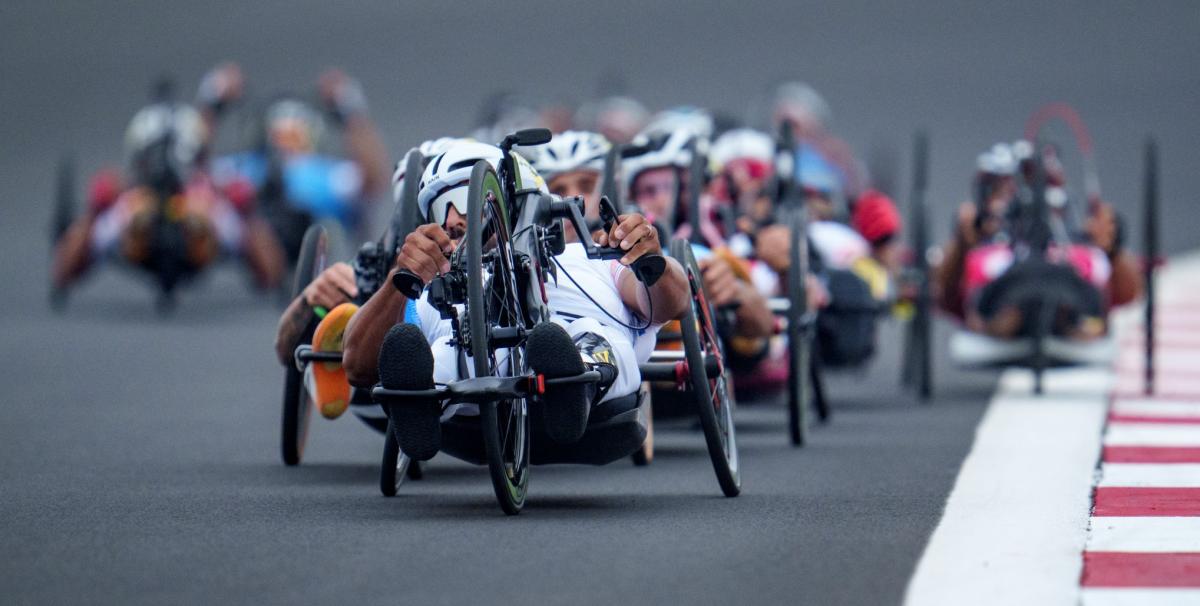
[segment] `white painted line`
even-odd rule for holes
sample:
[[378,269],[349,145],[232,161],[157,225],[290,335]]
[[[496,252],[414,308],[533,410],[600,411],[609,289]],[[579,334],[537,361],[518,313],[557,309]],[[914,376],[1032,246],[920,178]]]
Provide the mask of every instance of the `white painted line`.
[[1150,464],[1128,463],[1105,463],[1101,469],[1102,476],[1099,486],[1104,487],[1151,487],[1174,488],[1193,488],[1200,487],[1200,464]]
[[1093,517],[1087,544],[1088,551],[1157,552],[1193,552],[1200,551],[1200,517],[1156,517]]
[[1107,404],[1107,371],[1098,368],[1047,373],[1047,397],[1036,398],[1028,393],[1028,373],[1012,370],[1003,373],[1000,392],[994,397],[978,429],[972,449],[963,464],[941,520],[923,554],[906,593],[907,605],[1073,604],[1077,602],[1093,480]]
[[1119,399],[1114,402],[1112,410],[1114,414],[1123,415],[1174,418],[1200,418],[1200,399],[1194,402],[1161,400],[1161,401],[1141,399]]
[[1135,423],[1115,422],[1109,424],[1108,429],[1104,437],[1104,444],[1112,446],[1143,446],[1200,447],[1200,425],[1178,425],[1155,423]]
[[1136,588],[1083,588],[1081,606],[1194,606],[1200,603],[1200,589],[1194,589],[1156,588],[1152,589]]

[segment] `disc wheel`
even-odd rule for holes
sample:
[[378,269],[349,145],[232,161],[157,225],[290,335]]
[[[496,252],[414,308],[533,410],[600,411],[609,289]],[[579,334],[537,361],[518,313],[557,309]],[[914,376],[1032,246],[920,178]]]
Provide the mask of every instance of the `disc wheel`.
[[[281,425],[281,453],[284,464],[291,466],[299,464],[306,444],[312,405],[310,395],[304,384],[304,375],[292,362],[286,365]],[[315,224],[307,230],[303,238],[292,290],[292,300],[299,296],[311,281],[325,269],[328,246],[328,238],[325,228]],[[301,342],[310,341],[317,323],[315,317],[303,334]]]
[[[733,412],[732,388],[714,322],[714,312],[705,295],[702,283],[702,275],[692,253],[690,244],[684,239],[674,239],[670,245],[670,255],[682,264],[691,290],[691,302],[681,320],[681,332],[688,368],[689,382],[705,437],[712,464],[723,493],[730,498],[740,493],[739,461]],[[715,359],[718,372],[713,378],[705,371],[707,359]]]
[[795,446],[802,446],[807,442],[808,416],[812,406],[811,371],[812,357],[809,325],[811,318],[807,305],[807,289],[805,280],[808,273],[808,256],[806,230],[803,208],[797,207],[788,211],[787,224],[790,230],[789,251],[790,262],[787,273],[787,288],[789,303],[787,318],[787,333],[789,360],[788,393],[788,422],[790,441]]
[[[509,327],[521,325],[522,317],[510,245],[510,237],[503,189],[495,172],[485,160],[474,165],[469,184],[468,197],[467,237],[464,243],[468,274],[468,294],[467,311],[471,353],[476,377],[526,374],[527,370],[520,348],[512,348],[504,365],[500,367],[488,341],[491,327]],[[491,401],[480,405],[480,420],[489,470],[496,496],[506,514],[517,515],[524,505],[529,478],[530,448],[530,419],[527,399]],[[495,279],[484,280],[485,256],[488,262],[487,273]],[[484,244],[492,246],[484,255]]]
[[413,479],[419,478],[420,472],[416,471],[417,477],[413,477],[413,468],[418,465],[400,450],[391,421],[389,418],[381,466],[380,481],[380,490],[384,497],[395,497],[400,486],[406,478]]

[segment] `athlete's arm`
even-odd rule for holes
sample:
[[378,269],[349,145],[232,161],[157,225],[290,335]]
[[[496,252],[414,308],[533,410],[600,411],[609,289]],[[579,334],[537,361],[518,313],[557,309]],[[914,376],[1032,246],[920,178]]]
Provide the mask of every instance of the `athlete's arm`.
[[302,335],[314,316],[313,308],[319,306],[328,310],[357,296],[357,288],[352,267],[345,263],[336,263],[325,270],[292,301],[282,315],[277,330],[275,342],[275,350],[280,363],[286,366],[293,363],[292,357]]
[[386,186],[389,176],[387,172],[387,152],[373,122],[368,115],[365,98],[361,87],[357,81],[339,70],[329,70],[320,77],[318,85],[322,98],[338,117],[343,126],[343,138],[346,151],[362,173],[363,183],[362,189],[368,199]]
[[978,237],[974,229],[976,210],[974,204],[968,202],[961,205],[958,212],[955,238],[943,248],[943,258],[940,266],[935,269],[935,280],[937,287],[937,302],[943,310],[960,318],[964,316],[964,302],[962,298],[962,282],[967,252],[974,244]]
[[734,331],[737,336],[755,339],[772,336],[774,332],[774,316],[768,307],[765,299],[751,283],[738,277],[728,260],[718,256],[703,260],[699,264],[703,275],[704,287],[711,304],[718,308],[733,304],[737,305]]
[[[653,286],[647,288],[629,271],[624,271],[619,275],[617,287],[624,304],[643,318],[655,324],[660,324],[680,317],[688,305],[690,294],[687,280],[679,263],[668,257],[665,272]],[[639,214],[621,215],[608,233],[598,232],[594,237],[600,246],[612,245],[628,252],[618,261],[623,265],[629,265],[642,256],[649,254],[663,254],[657,231],[645,217]]]
[[1142,277],[1135,259],[1127,251],[1120,248],[1118,241],[1118,225],[1117,216],[1113,208],[1107,202],[1094,206],[1085,224],[1085,230],[1094,245],[1102,249],[1109,257],[1112,267],[1112,272],[1108,284],[1113,306],[1119,306],[1131,302],[1140,295],[1142,287]]
[[435,224],[424,224],[409,234],[385,283],[349,321],[344,336],[343,366],[352,385],[364,388],[372,387],[378,380],[378,357],[384,338],[393,325],[403,320],[407,298],[391,286],[392,275],[402,269],[415,273],[424,283],[429,283],[436,275],[449,271],[450,263],[446,255],[454,248],[451,241],[442,227]]

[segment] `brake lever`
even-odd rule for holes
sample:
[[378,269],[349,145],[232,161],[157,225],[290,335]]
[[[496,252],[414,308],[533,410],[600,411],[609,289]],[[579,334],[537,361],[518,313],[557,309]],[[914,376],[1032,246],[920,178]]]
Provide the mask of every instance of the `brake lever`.
[[[579,208],[579,203],[567,202],[571,210],[568,219],[572,222],[587,253],[588,258],[600,260],[618,260],[624,257],[628,252],[617,247],[607,246],[599,246],[591,237],[591,233],[585,229],[586,223]],[[666,271],[666,258],[660,254],[647,254],[636,259],[629,266],[637,279],[647,286],[653,286]],[[611,231],[616,222],[617,216],[615,205],[605,196],[600,198],[600,219],[606,234]]]

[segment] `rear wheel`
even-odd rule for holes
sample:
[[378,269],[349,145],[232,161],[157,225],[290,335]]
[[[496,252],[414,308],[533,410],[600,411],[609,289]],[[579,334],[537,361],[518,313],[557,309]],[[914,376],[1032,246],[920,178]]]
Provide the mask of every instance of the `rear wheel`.
[[[291,361],[286,365],[281,428],[281,452],[284,463],[290,466],[297,465],[301,460],[308,432],[312,402],[304,381],[304,375]],[[298,297],[312,280],[325,269],[328,239],[325,227],[314,225],[308,229],[303,238],[292,290],[292,300]],[[317,322],[315,318],[304,332],[301,342],[310,341]]]
[[386,497],[392,497],[396,495],[399,488],[406,478],[413,479],[419,478],[420,472],[416,472],[417,478],[413,477],[413,468],[417,464],[400,450],[391,422],[389,418],[385,441],[385,446],[381,465],[380,484],[381,493]]
[[[521,348],[512,348],[503,367],[488,343],[491,327],[511,327],[522,325],[521,302],[515,283],[515,273],[512,261],[503,189],[495,172],[486,161],[480,161],[474,167],[469,183],[467,233],[464,243],[468,274],[468,294],[467,311],[472,359],[476,377],[527,374]],[[503,510],[511,516],[519,513],[525,502],[529,477],[530,447],[530,424],[528,400],[515,399],[480,404],[480,420],[489,470],[496,496]],[[488,274],[495,279],[484,280],[484,247],[494,237],[494,244],[488,252]]]
[[789,305],[787,316],[787,325],[789,364],[788,391],[788,424],[791,443],[795,446],[803,446],[807,440],[809,412],[812,406],[812,391],[811,387],[812,369],[811,343],[809,325],[811,318],[807,305],[808,295],[805,279],[808,274],[808,263],[806,225],[802,206],[788,210],[788,225],[790,232],[790,261],[787,274],[787,286]]
[[646,416],[646,425],[647,435],[642,447],[631,455],[631,459],[634,465],[639,466],[644,466],[648,465],[653,461],[654,455],[654,438],[653,415],[652,391],[647,383],[643,383],[642,388],[645,400],[643,404]]
[[[739,462],[733,413],[732,387],[728,375],[729,371],[724,364],[720,343],[713,318],[714,312],[704,293],[701,274],[688,241],[676,239],[670,243],[670,254],[683,265],[692,293],[691,302],[681,320],[681,331],[691,388],[716,476],[724,494],[730,497],[740,494]],[[716,360],[716,376],[708,377],[706,360]]]

